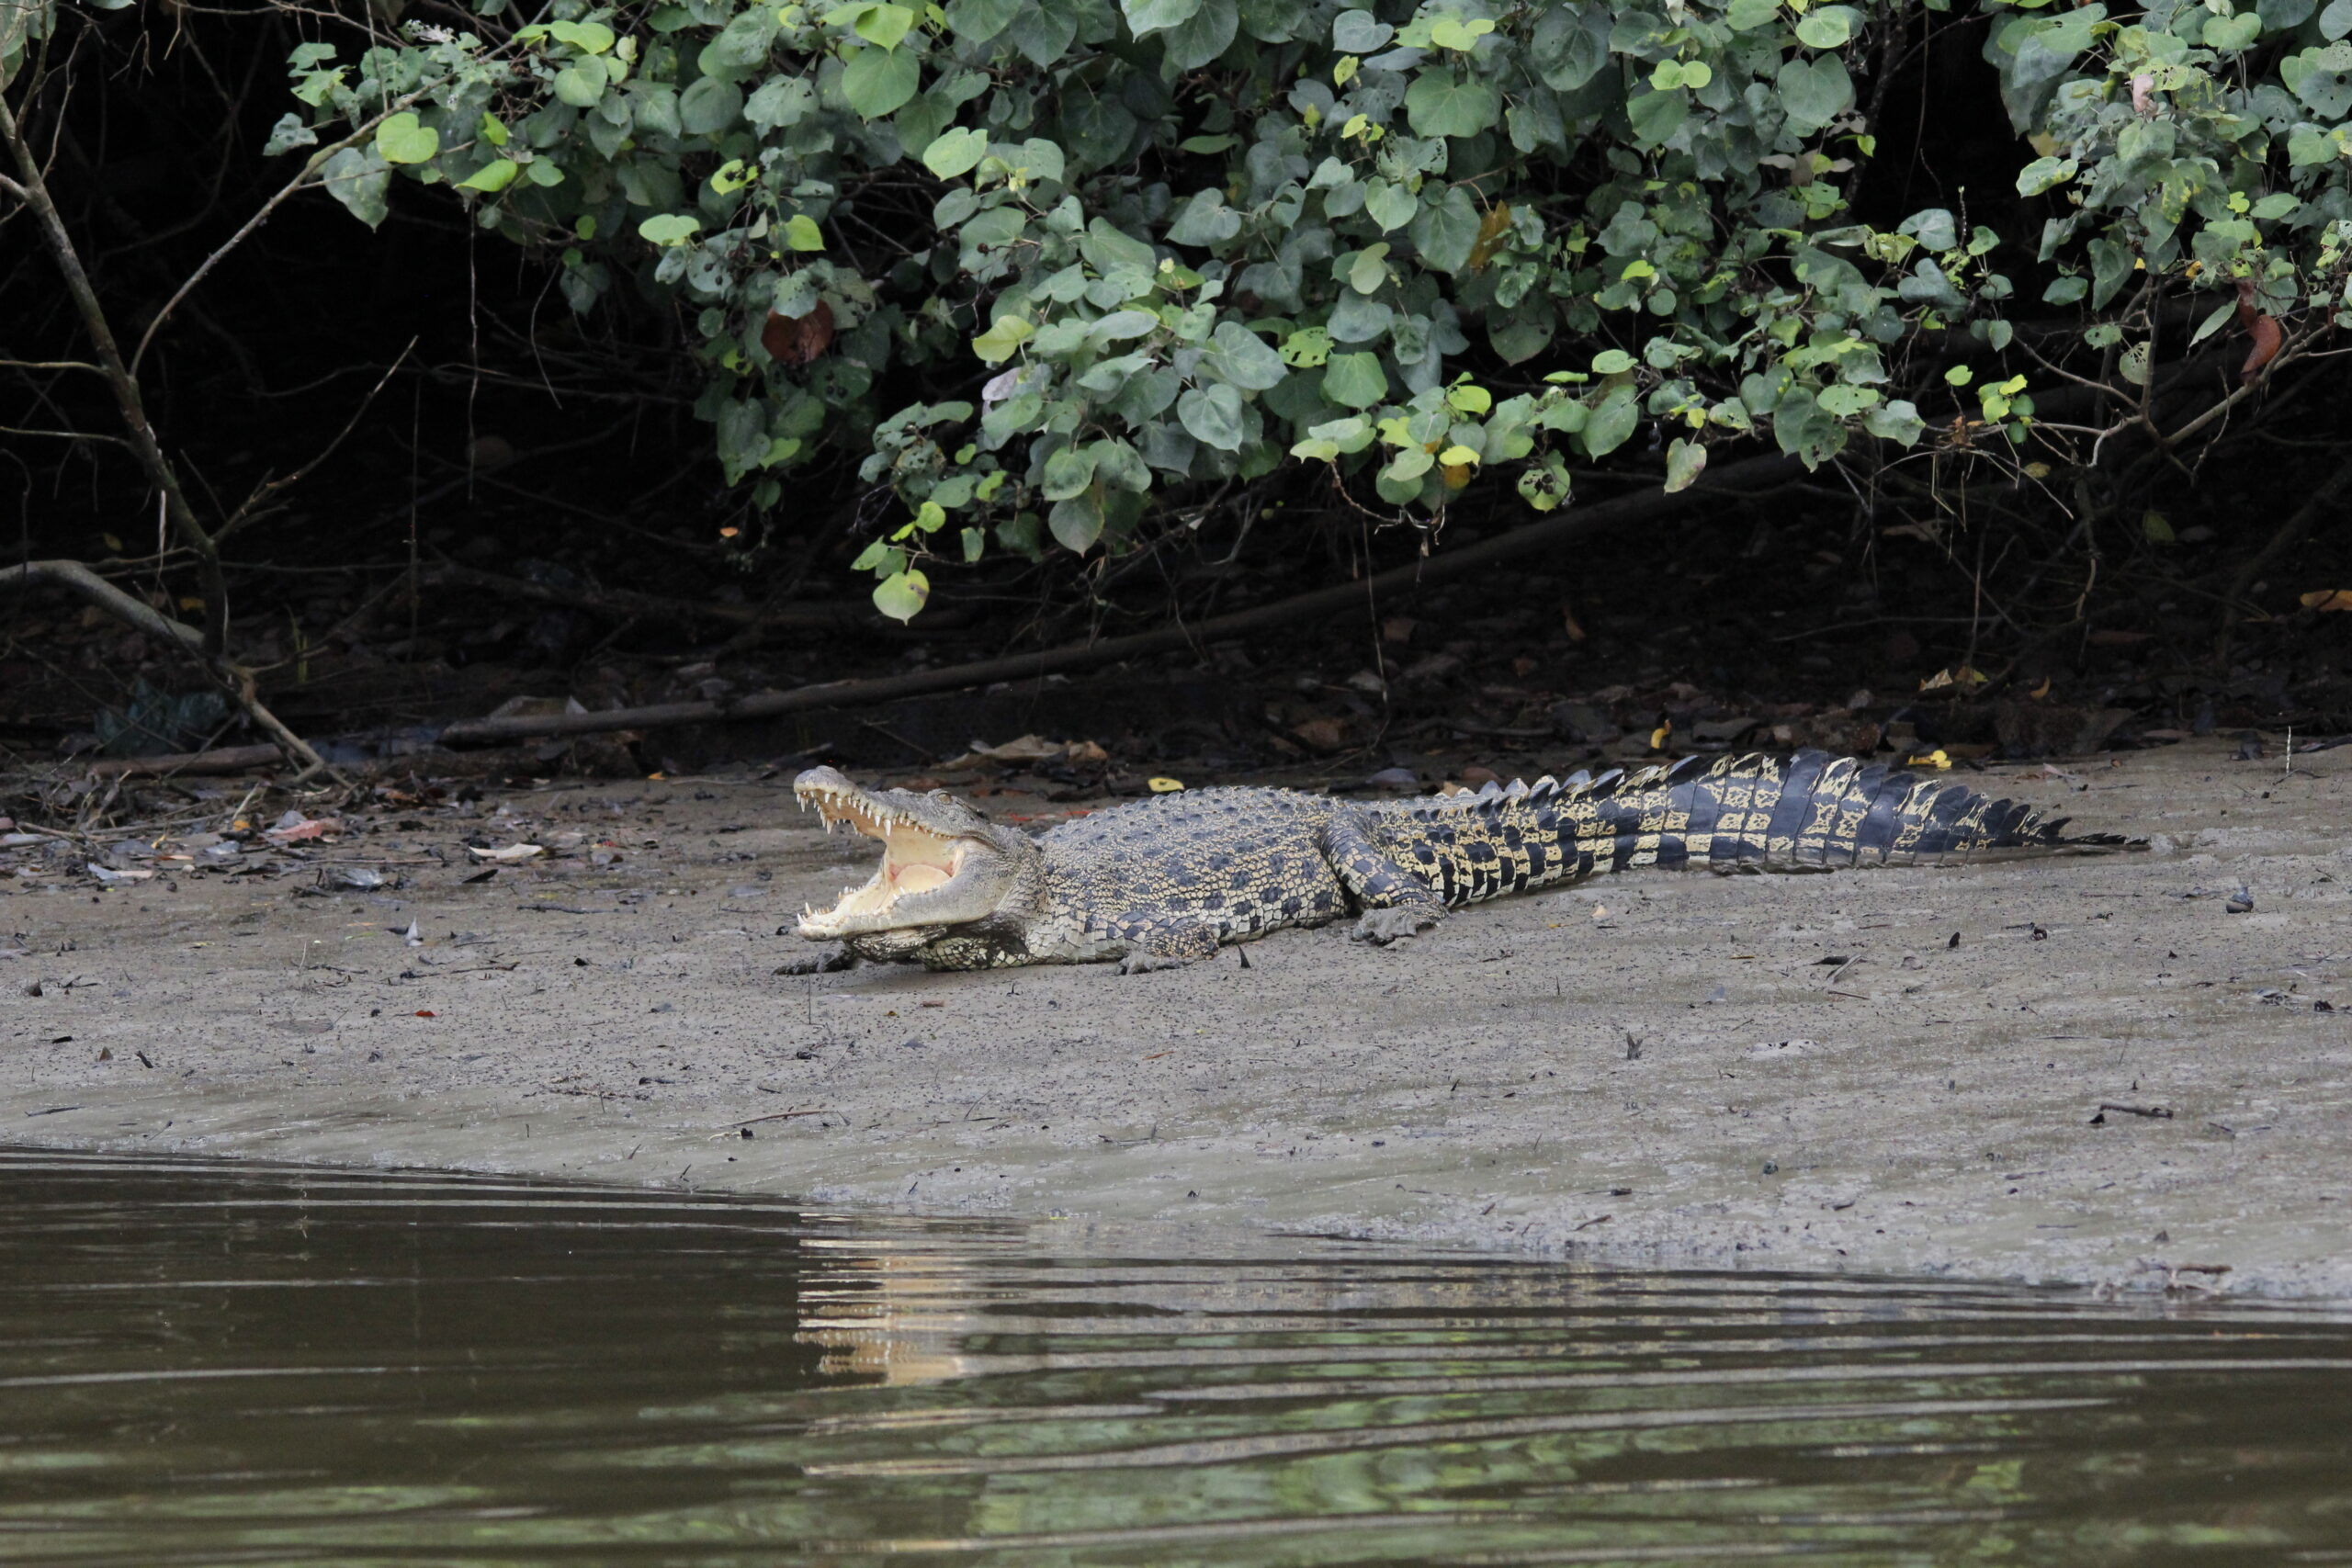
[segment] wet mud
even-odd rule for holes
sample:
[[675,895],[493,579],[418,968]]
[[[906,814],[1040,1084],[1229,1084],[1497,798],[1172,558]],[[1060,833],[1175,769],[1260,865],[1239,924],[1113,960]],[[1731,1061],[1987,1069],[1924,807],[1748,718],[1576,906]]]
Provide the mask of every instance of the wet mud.
[[[892,968],[784,976],[793,914],[867,874],[876,851],[794,811],[786,775],[493,791],[469,818],[321,848],[300,876],[173,872],[117,887],[0,882],[0,1143],[510,1172],[776,1193],[820,1206],[1003,1215],[1084,1231],[1143,1226],[1168,1246],[1284,1230],[1634,1263],[1960,1275],[2241,1294],[2352,1297],[2352,748],[2245,761],[2218,738],[2140,753],[1991,768],[1970,783],[2071,811],[2080,827],[2147,836],[2147,854],[1795,876],[1638,874],[1480,908],[1386,951],[1349,942],[1342,928],[1287,932],[1192,968],[1123,977],[1104,965],[959,976]],[[482,874],[459,840],[581,845]],[[342,862],[406,879],[375,891],[330,886]],[[1042,818],[1079,807],[1007,795],[991,810]]]

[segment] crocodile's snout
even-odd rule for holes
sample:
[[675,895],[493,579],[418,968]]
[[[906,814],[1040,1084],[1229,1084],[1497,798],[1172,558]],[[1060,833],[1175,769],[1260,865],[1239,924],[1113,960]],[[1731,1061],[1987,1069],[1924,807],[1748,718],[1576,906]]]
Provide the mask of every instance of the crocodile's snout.
[[822,911],[804,905],[797,933],[811,940],[826,940],[916,926],[944,926],[978,920],[993,911],[1003,878],[991,863],[1001,858],[984,817],[943,794],[921,795],[896,789],[868,790],[828,766],[805,771],[795,782],[795,795],[803,809],[816,809],[829,831],[841,823],[884,844],[883,861],[867,884],[843,888],[834,904]]

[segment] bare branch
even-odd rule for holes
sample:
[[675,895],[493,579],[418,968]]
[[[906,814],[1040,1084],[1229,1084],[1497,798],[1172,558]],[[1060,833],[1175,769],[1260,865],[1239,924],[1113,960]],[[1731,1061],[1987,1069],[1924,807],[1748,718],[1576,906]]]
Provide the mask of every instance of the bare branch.
[[287,728],[257,697],[250,671],[207,656],[203,636],[197,628],[172,619],[108,581],[78,561],[40,559],[0,570],[0,590],[50,584],[67,588],[138,631],[167,646],[178,648],[223,676],[232,696],[254,724],[272,738],[279,750],[303,766],[305,773],[327,770],[316,751]]

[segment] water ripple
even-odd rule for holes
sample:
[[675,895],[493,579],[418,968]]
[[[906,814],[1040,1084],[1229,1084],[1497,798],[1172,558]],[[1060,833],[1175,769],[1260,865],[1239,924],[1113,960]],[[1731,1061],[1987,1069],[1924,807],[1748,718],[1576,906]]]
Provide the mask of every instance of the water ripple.
[[2352,1541],[2352,1322],[2310,1309],[2091,1300],[1964,1282],[1614,1272],[1301,1241],[1291,1258],[1057,1258],[1005,1224],[813,1216],[780,1204],[442,1175],[405,1176],[0,1151],[0,1565],[164,1568],[198,1564],[823,1564],[876,1558],[1010,1568],[1721,1562],[1797,1556],[1811,1564],[1939,1562],[1986,1555],[2020,1564],[2346,1561]]

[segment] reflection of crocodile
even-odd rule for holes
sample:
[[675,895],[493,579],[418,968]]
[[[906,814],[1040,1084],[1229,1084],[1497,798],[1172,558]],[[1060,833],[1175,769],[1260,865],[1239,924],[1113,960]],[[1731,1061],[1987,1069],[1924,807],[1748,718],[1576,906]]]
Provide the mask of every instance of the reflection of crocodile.
[[795,783],[800,802],[886,844],[881,868],[826,911],[805,910],[797,931],[811,941],[843,941],[851,955],[955,970],[1118,959],[1130,971],[1180,964],[1284,927],[1322,924],[1357,912],[1356,938],[1382,943],[1432,927],[1452,907],[1635,866],[1793,871],[2135,847],[2112,834],[2066,838],[2029,807],[1888,767],[1808,750],[1784,760],[1760,755],[1690,759],[1667,765],[1407,801],[1366,803],[1272,788],[1221,787],[1134,802],[1069,822],[1037,839],[992,822],[946,794],[865,789],[829,767],[806,772]]

